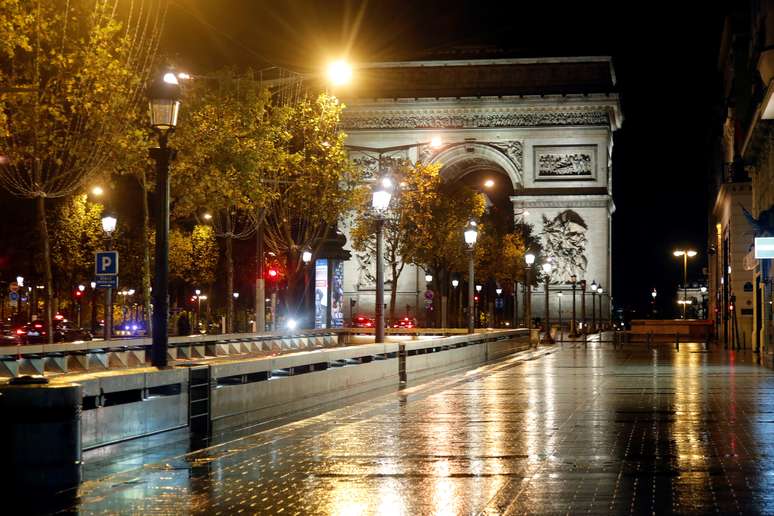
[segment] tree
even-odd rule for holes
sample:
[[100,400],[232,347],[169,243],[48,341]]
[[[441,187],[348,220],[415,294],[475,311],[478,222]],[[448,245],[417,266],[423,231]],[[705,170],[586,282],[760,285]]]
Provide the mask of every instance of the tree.
[[52,228],[52,232],[58,236],[52,242],[51,251],[52,265],[60,282],[57,290],[63,289],[70,291],[80,282],[90,283],[94,268],[94,253],[101,248],[103,236],[101,224],[101,219],[103,208],[101,204],[89,202],[86,194],[80,194],[73,197],[59,204],[53,212],[49,222]]
[[119,9],[119,0],[61,2],[57,0],[38,0],[34,2],[21,2],[21,11],[12,0],[15,37],[6,43],[5,53],[12,58],[0,62],[0,90],[14,92],[4,97],[2,106],[6,129],[0,137],[0,183],[14,196],[35,200],[46,287],[46,321],[51,325],[53,280],[49,231],[46,219],[46,199],[65,197],[77,192],[87,178],[99,172],[104,165],[118,136],[126,130],[126,113],[130,112],[140,99],[140,92],[154,57],[166,4],[152,0],[132,2],[126,9]]
[[[395,319],[398,281],[407,262],[407,257],[417,256],[414,247],[421,244],[421,239],[417,238],[410,211],[417,208],[409,201],[421,201],[405,193],[424,188],[426,183],[438,180],[439,165],[428,165],[421,163],[412,164],[404,160],[394,160],[390,167],[392,180],[395,185],[400,185],[394,191],[389,210],[383,221],[384,257],[390,273],[391,289],[389,312],[390,319]],[[352,248],[357,251],[375,255],[375,235],[377,222],[372,212],[370,187],[361,188],[357,200],[357,207],[351,232]]]
[[339,129],[339,121],[343,107],[336,98],[324,93],[313,99],[305,98],[293,106],[283,107],[282,111],[286,113],[284,130],[277,134],[276,147],[286,150],[281,166],[268,171],[268,181],[274,185],[274,197],[266,212],[265,236],[268,249],[285,258],[288,284],[292,299],[301,300],[298,294],[300,281],[303,277],[303,264],[300,257],[305,247],[318,248],[323,239],[336,225],[341,216],[354,207],[355,193],[360,174],[353,166],[344,147],[345,134]]
[[254,232],[256,215],[263,210],[272,197],[271,184],[263,180],[263,171],[272,165],[272,146],[275,128],[267,123],[268,94],[251,76],[235,77],[228,70],[217,76],[213,83],[199,83],[187,93],[188,106],[182,118],[177,138],[181,153],[173,174],[175,198],[175,210],[178,215],[190,215],[205,207],[211,212],[214,234],[223,240],[226,272],[227,329],[232,332],[234,320],[234,273],[233,240],[247,238]]

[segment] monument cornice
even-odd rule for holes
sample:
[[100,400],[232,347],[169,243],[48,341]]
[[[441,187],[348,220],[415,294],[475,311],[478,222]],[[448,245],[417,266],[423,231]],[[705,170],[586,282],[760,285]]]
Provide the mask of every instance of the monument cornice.
[[388,129],[444,129],[467,128],[512,128],[585,126],[617,128],[618,121],[617,110],[611,104],[557,105],[535,104],[524,106],[505,106],[486,103],[466,102],[461,106],[455,103],[427,101],[423,100],[412,103],[358,104],[345,108],[341,123],[343,130]]

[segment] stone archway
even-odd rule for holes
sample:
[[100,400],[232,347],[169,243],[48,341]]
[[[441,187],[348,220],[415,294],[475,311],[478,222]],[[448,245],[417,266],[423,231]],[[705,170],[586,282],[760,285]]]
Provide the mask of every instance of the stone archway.
[[518,141],[492,143],[468,142],[447,146],[438,153],[428,157],[424,161],[441,164],[444,179],[452,181],[457,180],[468,174],[480,171],[489,171],[493,170],[507,176],[510,181],[512,190],[518,190],[523,187],[522,144]]

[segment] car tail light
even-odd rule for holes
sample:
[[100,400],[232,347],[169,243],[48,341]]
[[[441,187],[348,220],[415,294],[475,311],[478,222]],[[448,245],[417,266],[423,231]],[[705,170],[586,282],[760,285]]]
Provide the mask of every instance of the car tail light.
[[21,329],[17,329],[16,332],[17,335],[24,335],[26,333],[25,330]]
[[42,328],[43,326],[43,325],[39,323],[35,323],[37,324],[34,324],[34,327],[38,329]]

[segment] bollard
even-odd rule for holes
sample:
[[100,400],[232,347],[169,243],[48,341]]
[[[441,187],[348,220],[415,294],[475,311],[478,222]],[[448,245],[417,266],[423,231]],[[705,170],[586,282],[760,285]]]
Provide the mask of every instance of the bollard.
[[13,379],[7,384],[0,387],[0,411],[3,415],[3,422],[0,426],[0,440],[4,447],[6,460],[0,476],[2,487],[12,493],[32,493],[36,494],[51,493],[78,486],[82,477],[81,419],[82,387],[76,384],[65,384],[49,385],[47,378],[24,376]]

